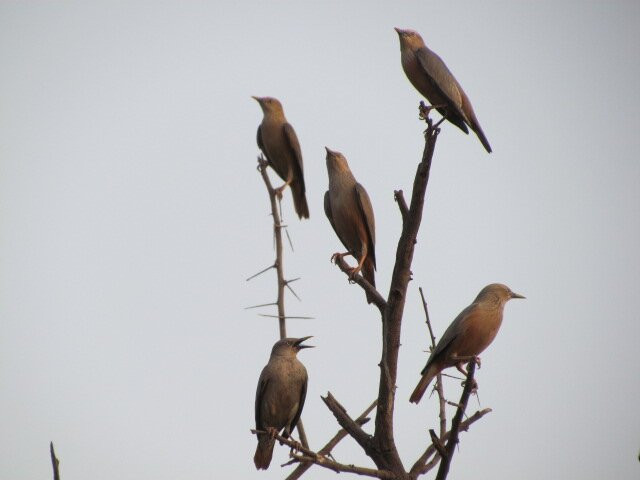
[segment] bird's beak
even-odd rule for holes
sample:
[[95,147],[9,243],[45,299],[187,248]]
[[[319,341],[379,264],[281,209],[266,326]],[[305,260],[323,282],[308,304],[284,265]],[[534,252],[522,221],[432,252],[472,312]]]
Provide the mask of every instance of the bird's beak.
[[394,27],[394,30],[400,35],[401,35],[405,32],[403,30],[397,27]]
[[325,151],[326,149],[327,154],[332,155],[332,156],[335,155],[335,152],[330,149],[329,148],[325,146]]
[[302,343],[310,338],[312,338],[312,336],[307,336],[305,337],[300,338],[293,344],[300,350],[306,348],[313,348],[316,346],[308,345],[302,345]]
[[513,292],[511,294],[511,298],[520,299],[525,299],[526,297],[517,293]]
[[252,98],[258,102],[259,103],[261,103],[261,97],[253,96],[250,97]]

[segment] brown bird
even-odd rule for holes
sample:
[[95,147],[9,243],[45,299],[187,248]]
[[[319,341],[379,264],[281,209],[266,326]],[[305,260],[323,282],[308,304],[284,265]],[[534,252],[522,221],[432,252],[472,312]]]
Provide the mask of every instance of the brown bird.
[[406,30],[395,28],[399,36],[401,53],[401,62],[406,75],[412,84],[432,105],[440,114],[463,131],[468,134],[467,125],[474,131],[482,143],[487,152],[493,151],[475,115],[471,102],[456,79],[439,56],[428,48],[419,34],[412,30]]
[[303,173],[303,161],[299,141],[293,128],[287,121],[280,101],[271,97],[259,97],[253,96],[263,110],[263,119],[257,130],[257,144],[266,157],[270,165],[285,183],[280,187],[276,189],[276,193],[280,199],[283,191],[288,185],[291,185],[295,211],[300,218],[309,218],[309,211],[305,193],[305,185]]
[[410,397],[410,402],[418,403],[434,377],[446,368],[454,366],[466,375],[463,365],[482,352],[489,346],[494,339],[501,325],[505,303],[512,298],[526,298],[512,291],[505,285],[496,283],[488,285],[482,289],[472,304],[467,307],[454,319],[440,339],[421,373],[422,377]]
[[[350,270],[350,276],[354,277],[361,269],[364,278],[375,287],[375,279],[374,272],[376,268],[375,251],[375,221],[371,202],[367,193],[363,186],[356,181],[349,167],[346,159],[341,153],[333,151],[326,147],[327,154],[326,159],[329,181],[329,188],[324,197],[324,207],[326,215],[338,237],[349,252],[341,253],[335,253],[331,259],[351,255],[358,260],[358,265]],[[368,303],[372,302],[374,298],[367,294]]]
[[306,369],[296,356],[300,350],[314,346],[301,344],[311,336],[301,338],[287,338],[277,341],[273,346],[269,361],[262,371],[258,383],[255,402],[255,413],[256,429],[268,432],[258,434],[258,444],[254,457],[254,462],[257,469],[267,469],[271,461],[275,443],[274,434],[284,429],[282,436],[288,438],[300,419],[306,396],[308,378]]

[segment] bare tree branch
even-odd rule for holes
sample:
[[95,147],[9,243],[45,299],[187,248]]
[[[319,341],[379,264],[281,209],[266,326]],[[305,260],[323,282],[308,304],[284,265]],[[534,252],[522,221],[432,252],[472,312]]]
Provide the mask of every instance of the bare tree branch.
[[458,435],[461,423],[468,401],[470,395],[475,385],[474,376],[476,362],[473,358],[467,365],[467,376],[459,404],[459,406],[453,418],[449,438],[446,445],[446,456],[443,455],[435,480],[445,480],[448,474],[450,465],[458,440]]
[[[335,446],[348,435],[347,431],[344,429],[340,429],[336,434],[325,446],[320,449],[317,453],[324,456],[329,455]],[[313,464],[313,462],[300,463],[290,475],[286,477],[286,480],[296,480],[302,476]],[[375,399],[372,403],[355,421],[360,427],[369,421],[368,415],[375,407],[377,403]]]
[[402,216],[403,224],[406,222],[409,213],[409,209],[404,198],[403,190],[395,190],[394,193],[394,198],[397,203]]
[[[373,302],[382,314],[386,306],[386,301],[373,285],[372,285],[359,273],[354,276],[351,280],[361,286],[363,290],[371,295]],[[348,275],[351,273],[351,268],[342,257],[336,257],[335,262],[338,267],[345,273]]]
[[[419,475],[426,473],[439,461],[440,457],[434,458],[435,462],[431,465],[424,465],[430,457],[436,453],[436,449],[433,444],[430,444],[425,451],[412,467],[410,472],[411,476],[416,477]],[[480,411],[475,412],[475,413],[463,422],[460,425],[459,431],[467,431],[470,426],[484,416],[492,411],[489,407]],[[450,432],[446,432],[440,439],[441,442],[446,442],[450,436]]]
[[[351,473],[383,479],[387,479],[391,480],[397,478],[393,472],[356,466],[352,464],[342,464],[325,456],[315,452],[293,440],[290,438],[285,438],[278,433],[273,436],[282,444],[289,446],[292,450],[290,454],[293,461],[304,463],[310,462],[334,471],[338,473],[343,472]],[[251,430],[252,434],[263,433],[269,433],[255,430]],[[302,455],[294,453],[294,451],[302,452]]]
[[371,436],[362,429],[348,414],[345,409],[333,396],[329,391],[326,397],[321,397],[324,402],[332,413],[333,413],[341,427],[347,431],[366,452],[371,451]]
[[383,341],[382,358],[380,364],[380,374],[378,403],[375,426],[373,459],[377,467],[395,472],[405,472],[394,441],[393,420],[398,358],[402,320],[408,284],[411,277],[411,267],[418,231],[421,223],[425,197],[433,155],[439,130],[433,127],[431,120],[427,118],[428,127],[425,133],[425,145],[422,158],[416,170],[410,206],[396,250],[396,259],[386,306],[382,317],[383,329],[382,335]]
[[[440,437],[441,439],[443,437],[446,431],[446,400],[444,396],[442,376],[439,372],[436,377],[436,383],[435,388],[437,392],[439,401]],[[419,290],[421,297],[427,326],[430,334],[432,351],[435,349],[436,345],[435,338],[429,316],[427,303],[421,286]]]
[[50,453],[53,471],[53,479],[56,480],[60,480],[59,469],[59,461],[55,454],[55,452],[54,447],[52,442],[50,442]]

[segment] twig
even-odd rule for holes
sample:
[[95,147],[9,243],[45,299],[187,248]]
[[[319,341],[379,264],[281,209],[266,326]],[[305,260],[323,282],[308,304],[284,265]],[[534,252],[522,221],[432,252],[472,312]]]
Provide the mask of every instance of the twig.
[[476,366],[476,362],[473,358],[467,365],[467,376],[464,388],[460,399],[459,406],[453,418],[450,435],[446,445],[446,454],[442,458],[435,480],[445,480],[448,474],[450,465],[458,440],[458,435],[463,415],[467,405],[469,397],[474,386],[474,374]]
[[[443,387],[442,376],[439,372],[436,377],[436,382],[435,389],[438,395],[439,405],[440,434],[440,438],[442,438],[446,431],[446,400],[444,394]],[[423,307],[425,314],[425,319],[431,338],[432,352],[436,346],[435,338],[429,316],[428,307],[422,287],[419,287],[419,291],[421,296]]]
[[[290,455],[292,459],[298,462],[311,462],[337,472],[344,472],[351,473],[383,479],[387,479],[391,480],[396,478],[395,474],[388,471],[356,466],[352,464],[342,464],[325,456],[315,452],[289,438],[285,438],[278,434],[273,435],[280,443],[291,447],[292,451]],[[252,434],[267,433],[257,430],[251,430]],[[302,452],[302,455],[295,454],[294,451]]]
[[[410,473],[413,477],[427,472],[433,467],[425,464],[430,457],[436,453],[436,449],[432,442],[426,449],[419,459],[415,462],[411,469]],[[459,431],[467,431],[470,426],[484,416],[492,411],[490,407],[476,412],[466,420],[460,424]],[[450,436],[451,431],[447,431],[440,439],[441,442],[446,442]],[[434,463],[434,466],[439,460],[439,454],[438,457]]]
[[[357,274],[351,279],[356,283],[367,293],[373,298],[373,302],[382,314],[386,306],[386,301],[373,285],[371,285],[361,274]],[[351,267],[347,263],[342,257],[336,257],[335,262],[338,267],[345,273],[349,275],[351,271]]]
[[433,429],[429,429],[430,439],[431,437],[432,444],[441,457],[446,455],[445,447],[439,438],[438,437]]
[[53,471],[53,479],[56,480],[60,480],[59,469],[59,459],[56,457],[53,443],[51,441],[50,444],[50,453]]
[[366,452],[371,451],[371,436],[362,429],[348,414],[345,409],[333,396],[329,391],[326,397],[321,397],[325,404],[334,415],[341,427],[347,431]]
[[[337,444],[348,435],[347,431],[342,428],[336,434],[329,442],[317,452],[319,455],[328,456]],[[286,477],[286,480],[298,480],[313,464],[313,462],[307,462],[303,463],[300,463],[290,475]],[[355,421],[361,427],[370,420],[367,416],[375,407],[377,403],[375,399],[372,403]]]
[[403,191],[401,190],[395,190],[394,193],[394,198],[398,205],[402,217],[403,223],[406,222],[407,217],[409,213],[409,209],[404,198]]

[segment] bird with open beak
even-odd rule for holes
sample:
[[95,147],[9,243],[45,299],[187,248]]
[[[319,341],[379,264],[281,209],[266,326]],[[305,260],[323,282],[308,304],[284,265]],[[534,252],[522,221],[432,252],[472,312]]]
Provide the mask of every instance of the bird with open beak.
[[280,199],[285,188],[290,184],[292,193],[295,211],[300,218],[309,218],[309,211],[306,197],[303,170],[303,163],[300,145],[296,134],[293,128],[287,121],[280,101],[272,97],[253,97],[260,105],[263,112],[263,119],[257,130],[257,144],[264,154],[272,168],[285,183],[276,189],[276,194]]
[[471,305],[467,306],[452,322],[441,337],[421,373],[422,377],[410,397],[410,402],[418,403],[434,377],[446,368],[454,366],[465,375],[464,365],[482,352],[492,343],[502,323],[504,306],[510,299],[525,297],[510,290],[506,285],[495,283],[483,288],[477,296]]
[[[351,269],[349,274],[352,279],[362,269],[362,276],[375,288],[375,272],[376,267],[375,252],[375,222],[373,210],[368,194],[362,185],[357,182],[350,169],[346,159],[340,152],[333,151],[326,147],[326,159],[329,181],[329,188],[324,197],[324,205],[325,213],[338,237],[348,251],[344,253],[335,253],[331,259],[351,254],[358,262],[357,266]],[[373,298],[367,293],[367,302],[372,304]]]
[[403,69],[410,82],[431,104],[446,119],[468,134],[468,125],[476,134],[488,153],[492,152],[491,147],[477,119],[470,101],[463,89],[440,57],[426,46],[420,34],[412,30],[395,28],[399,36],[401,53],[401,61]]
[[308,378],[306,368],[297,358],[297,354],[300,350],[314,347],[310,345],[306,345],[302,343],[312,337],[308,336],[300,338],[287,338],[279,340],[273,345],[269,361],[262,371],[258,382],[255,403],[255,415],[256,429],[267,433],[258,433],[258,443],[254,458],[254,463],[257,469],[267,469],[270,464],[275,443],[274,434],[283,430],[282,436],[288,438],[299,421],[306,397]]

